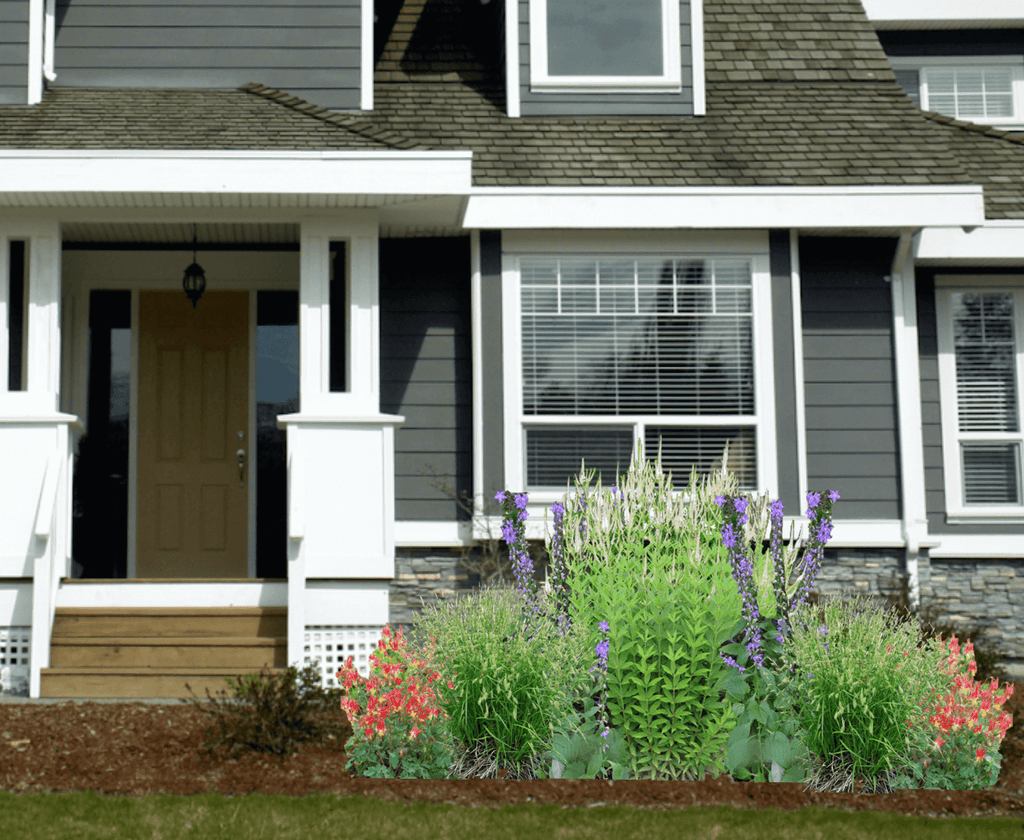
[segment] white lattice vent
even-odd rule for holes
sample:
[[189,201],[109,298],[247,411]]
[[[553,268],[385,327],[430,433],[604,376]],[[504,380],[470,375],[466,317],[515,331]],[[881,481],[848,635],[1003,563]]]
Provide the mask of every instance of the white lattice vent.
[[312,664],[318,657],[323,688],[338,688],[342,686],[336,678],[336,674],[350,654],[354,659],[353,664],[362,678],[369,679],[369,657],[375,651],[382,636],[383,627],[369,626],[316,626],[305,626],[304,641],[304,658],[303,667]]
[[29,660],[31,627],[0,627],[0,692],[10,694],[27,694],[30,673]]

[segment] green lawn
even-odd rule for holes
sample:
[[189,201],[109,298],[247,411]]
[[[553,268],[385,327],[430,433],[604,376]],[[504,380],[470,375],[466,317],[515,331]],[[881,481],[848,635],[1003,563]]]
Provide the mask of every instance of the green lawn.
[[556,805],[515,805],[493,809],[426,803],[409,806],[364,797],[257,795],[233,797],[212,793],[190,796],[155,795],[142,798],[103,796],[90,792],[59,794],[0,792],[0,820],[6,837],[33,840],[116,838],[120,840],[173,840],[177,838],[216,838],[220,840],[287,840],[291,838],[358,838],[362,840],[400,840],[404,838],[487,838],[491,840],[519,840],[526,838],[614,837],[618,840],[677,840],[683,838],[762,840],[872,840],[891,837],[901,840],[1022,840],[1024,817],[940,819],[902,816],[880,812],[848,813],[817,807],[791,812],[722,808],[651,811],[621,806],[566,810]]

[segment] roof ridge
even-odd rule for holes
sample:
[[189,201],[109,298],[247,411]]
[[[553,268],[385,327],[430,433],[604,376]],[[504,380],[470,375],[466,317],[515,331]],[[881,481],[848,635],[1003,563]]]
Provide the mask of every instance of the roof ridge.
[[933,122],[983,135],[1005,140],[1014,143],[1024,145],[1024,133],[1001,130],[964,120],[958,119],[931,110],[921,110],[922,116]]
[[361,112],[357,114],[347,114],[322,107],[281,90],[257,83],[249,83],[240,87],[239,90],[271,101],[362,137],[396,149],[407,149],[416,144],[406,138],[393,139],[394,132],[379,129],[373,130],[373,122]]

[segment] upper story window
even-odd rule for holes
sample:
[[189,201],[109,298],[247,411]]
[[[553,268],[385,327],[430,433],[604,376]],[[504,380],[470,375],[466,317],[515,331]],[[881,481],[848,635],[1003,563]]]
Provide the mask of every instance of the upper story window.
[[584,92],[634,91],[647,89],[681,91],[679,0],[634,0],[626,4],[618,0],[530,0],[531,89],[535,91],[562,91],[574,89]]
[[951,522],[1024,520],[1024,488],[1022,484],[1022,446],[1020,370],[1024,360],[1022,320],[1024,313],[1024,289],[974,285],[957,278],[936,278],[936,303],[944,469],[947,513]]
[[998,126],[1012,126],[1024,123],[1024,59],[1020,56],[979,57],[894,57],[890,59],[898,81],[918,107],[960,119]]

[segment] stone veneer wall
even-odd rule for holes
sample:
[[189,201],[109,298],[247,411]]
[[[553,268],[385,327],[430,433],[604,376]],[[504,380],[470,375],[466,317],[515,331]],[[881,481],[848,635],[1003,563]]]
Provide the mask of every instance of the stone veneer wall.
[[[936,606],[938,619],[946,619],[987,630],[989,640],[997,644],[1012,679],[1024,680],[1024,560],[930,560],[924,551],[918,562],[920,592],[923,606]],[[479,576],[468,573],[459,561],[459,550],[452,548],[398,548],[396,552],[396,578],[391,588],[389,616],[393,626],[402,625],[404,634],[409,634],[421,611],[420,595],[428,605],[445,601],[461,593],[472,593],[479,585]],[[873,597],[883,606],[907,578],[904,549],[844,549],[827,549],[813,591],[826,596],[854,590]],[[547,560],[542,543],[533,544],[531,553],[543,559],[534,561],[537,581],[544,581]]]

